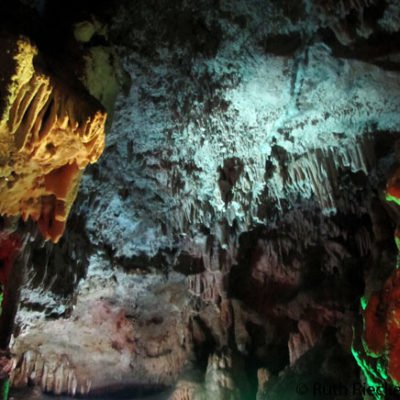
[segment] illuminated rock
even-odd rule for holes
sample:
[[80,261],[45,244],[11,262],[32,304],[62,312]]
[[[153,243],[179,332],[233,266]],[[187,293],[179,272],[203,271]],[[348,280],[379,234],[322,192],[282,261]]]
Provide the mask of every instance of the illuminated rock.
[[318,339],[318,335],[315,329],[309,322],[304,320],[300,320],[298,324],[298,328],[299,332],[293,333],[290,334],[288,343],[289,353],[290,365],[294,365],[299,358],[309,350],[314,347]]
[[257,375],[258,387],[256,400],[261,400],[266,397],[268,381],[269,382],[271,378],[271,375],[269,371],[265,368],[261,368],[257,370]]
[[400,169],[398,169],[388,181],[386,188],[386,199],[387,201],[397,203],[395,204],[400,205]]
[[189,380],[181,380],[177,383],[176,387],[171,395],[167,400],[194,400],[200,398],[203,394],[202,389],[200,384],[193,382]]
[[[169,371],[179,371],[182,345],[193,339],[195,352],[188,358],[204,372],[208,356],[215,353],[222,362],[228,356],[219,356],[218,350],[229,345],[245,359],[240,367],[251,375],[251,382],[256,383],[255,368],[264,367],[271,371],[271,383],[289,363],[288,338],[293,331],[292,361],[306,350],[293,367],[307,366],[307,373],[325,373],[325,350],[309,348],[314,341],[296,325],[300,320],[316,322],[319,330],[333,340],[338,329],[345,344],[357,310],[355,299],[361,296],[374,240],[369,217],[371,196],[376,201],[377,183],[389,162],[382,159],[390,150],[400,122],[398,69],[358,50],[360,42],[345,51],[329,30],[349,18],[359,22],[358,11],[366,1],[313,2],[328,11],[319,19],[303,8],[306,2],[219,2],[218,7],[209,1],[195,3],[173,2],[165,8],[162,3],[128,2],[112,10],[111,38],[136,86],[125,96],[118,99],[107,155],[86,179],[79,214],[79,238],[90,240],[81,253],[66,249],[63,257],[71,266],[59,268],[61,256],[47,263],[49,278],[28,293],[21,319],[22,328],[13,350],[23,361],[22,352],[41,346],[41,357],[51,365],[52,355],[66,353],[76,368],[77,379],[90,379],[93,391],[105,382],[107,372],[115,376],[114,384],[124,383],[127,376],[139,385],[151,382],[175,382],[165,377]],[[38,298],[42,300],[52,279],[76,278],[76,265],[86,252],[101,261],[90,261],[89,275],[95,269],[97,278],[90,283],[93,292],[128,308],[127,316],[156,311],[177,297],[171,289],[168,297],[132,308],[134,295],[147,300],[152,293],[142,284],[154,267],[166,274],[163,285],[170,279],[169,273],[178,261],[187,278],[186,298],[174,308],[191,316],[186,334],[172,324],[169,333],[159,315],[131,325],[138,350],[124,376],[118,374],[123,359],[114,356],[116,350],[109,346],[93,350],[98,334],[92,334],[93,346],[84,347],[86,321],[67,310],[44,301],[43,324],[25,328],[33,318]],[[230,386],[235,379],[229,367],[218,366],[211,358],[207,379],[208,398],[217,399],[218,393],[236,393]],[[80,24],[81,48],[100,47],[106,42],[94,24]],[[90,51],[87,57],[98,77],[109,76],[101,66],[104,54]],[[288,378],[287,391],[268,398],[294,398],[295,380]],[[180,399],[190,394],[192,385],[178,386]],[[284,36],[275,53],[268,50],[277,36]],[[114,291],[113,286],[132,279],[132,286]],[[82,302],[82,295],[63,288],[65,294]],[[54,314],[67,318],[68,324],[54,324]],[[344,362],[337,362],[334,378],[343,371]],[[387,40],[378,33],[374,49]],[[167,310],[159,313],[164,320],[172,314]],[[342,385],[348,381],[340,377],[335,381]],[[350,40],[360,37],[350,30]],[[374,252],[375,259],[382,260],[381,253]],[[314,374],[310,382],[322,382]],[[119,275],[122,266],[129,276]],[[111,326],[101,332],[114,332]],[[82,378],[79,371],[91,374]],[[95,324],[91,334],[100,330]],[[332,6],[331,16],[325,4]],[[140,366],[149,373],[140,374]],[[305,372],[297,382],[304,382]],[[64,338],[65,331],[74,334]]]
[[15,39],[1,38],[0,45],[4,55],[0,65],[0,82],[2,93],[0,108],[0,215],[21,215],[26,221],[29,217],[38,222],[39,228],[45,238],[57,242],[63,233],[66,221],[72,204],[75,198],[83,169],[90,163],[97,161],[103,151],[105,139],[104,130],[106,114],[101,105],[82,89],[59,80],[47,71],[38,54],[38,49],[26,39],[22,38]]
[[[381,286],[376,286],[374,291],[366,289],[366,295],[360,300],[363,312],[363,325],[356,324],[354,328],[353,345],[353,354],[364,375],[367,385],[373,388],[385,387],[390,389],[397,388],[400,382],[400,282],[399,253],[397,259],[397,267]],[[400,169],[397,169],[387,181],[385,193],[385,198],[388,203],[394,203],[393,211],[400,203]],[[400,250],[400,230],[397,225],[394,235],[394,240],[399,252]],[[379,399],[384,398],[382,393],[376,393],[374,398]]]
[[389,277],[384,286],[380,292],[375,292],[370,298],[364,312],[363,347],[359,346],[355,351],[356,358],[363,369],[365,376],[370,380],[369,384],[382,385],[385,381],[396,386],[400,383],[400,304],[399,300],[400,290],[400,270],[395,270],[393,274]]
[[[22,388],[32,383],[41,387],[43,391],[59,394],[80,395],[101,393],[120,387],[144,386],[157,388],[174,385],[188,361],[190,343],[187,328],[189,315],[184,310],[184,298],[186,290],[183,279],[177,277],[176,283],[167,285],[158,277],[153,276],[150,283],[145,277],[147,282],[156,292],[151,296],[145,296],[144,303],[140,295],[125,305],[109,302],[101,297],[112,295],[112,291],[107,290],[99,294],[90,293],[91,282],[83,291],[88,290],[84,300],[77,303],[71,316],[55,321],[47,321],[23,335],[19,335],[13,346],[17,361],[17,365],[11,377],[13,387]],[[123,273],[115,283],[115,292],[130,293],[135,282]],[[171,296],[173,292],[173,305],[168,302]],[[148,314],[149,306],[155,313]],[[145,314],[140,313],[142,309],[147,310]]]

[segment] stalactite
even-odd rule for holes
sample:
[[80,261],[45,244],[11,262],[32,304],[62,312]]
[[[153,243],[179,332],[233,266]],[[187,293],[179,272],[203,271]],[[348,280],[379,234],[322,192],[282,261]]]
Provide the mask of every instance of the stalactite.
[[66,355],[52,360],[45,360],[38,351],[29,350],[22,354],[17,362],[17,367],[11,377],[12,382],[14,387],[24,387],[31,383],[38,384],[44,392],[52,393],[56,395],[66,394],[74,396],[77,395],[84,395],[90,393],[91,381],[81,376],[78,377],[74,367]]
[[30,217],[37,222],[44,237],[57,242],[62,235],[71,206],[75,198],[82,171],[88,164],[96,161],[102,153],[104,146],[104,129],[106,114],[100,105],[82,89],[75,89],[76,83],[69,85],[48,74],[36,47],[24,38],[2,38],[0,40],[0,47],[5,55],[0,64],[3,92],[0,127],[0,215],[21,215],[25,220]]
[[[364,18],[364,13],[365,9],[377,4],[377,0],[341,0],[336,2],[331,0],[325,1],[319,0],[317,1],[309,2],[309,8],[315,16],[321,23],[325,27],[330,27],[335,34],[340,43],[344,45],[349,45],[354,41],[357,35],[363,38],[368,38],[372,33],[372,27],[368,25]],[[357,29],[350,27],[346,19],[353,12],[357,17]]]
[[293,366],[299,358],[309,350],[314,347],[318,339],[318,334],[314,327],[307,321],[301,319],[298,324],[298,332],[290,334],[289,339],[288,345],[289,349],[289,353],[290,365]]

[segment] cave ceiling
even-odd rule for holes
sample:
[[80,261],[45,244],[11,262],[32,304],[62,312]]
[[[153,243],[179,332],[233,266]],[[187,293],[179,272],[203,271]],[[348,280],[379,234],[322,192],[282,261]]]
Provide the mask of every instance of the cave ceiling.
[[400,2],[396,0],[220,0],[80,1],[22,0],[1,2],[0,9],[0,189],[0,279],[4,297],[0,322],[0,382],[15,399],[40,399],[61,394],[72,396],[102,395],[111,398],[153,398],[177,400],[308,399],[400,399],[399,285],[398,268],[400,185],[399,153],[400,111]]

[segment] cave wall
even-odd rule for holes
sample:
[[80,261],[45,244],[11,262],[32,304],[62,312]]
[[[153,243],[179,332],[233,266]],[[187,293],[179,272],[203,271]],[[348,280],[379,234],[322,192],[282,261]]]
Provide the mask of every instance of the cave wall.
[[397,133],[400,120],[399,29],[400,8],[395,1],[221,1],[153,1],[121,1],[111,12],[106,6],[98,18],[107,20],[107,34],[96,34],[94,40],[106,40],[120,60],[127,83],[118,97],[103,157],[85,173],[67,231],[59,246],[36,244],[29,282],[24,290],[14,349],[18,362],[14,378],[16,387],[35,382],[46,391],[76,393],[95,392],[126,385],[160,390],[178,383],[171,398],[256,398],[304,398],[308,395],[294,393],[298,381],[312,387],[315,382],[348,385],[365,382],[351,354],[353,326],[361,321],[360,299],[380,288],[395,266],[397,251],[393,238],[397,209],[384,201],[385,184],[397,162]]

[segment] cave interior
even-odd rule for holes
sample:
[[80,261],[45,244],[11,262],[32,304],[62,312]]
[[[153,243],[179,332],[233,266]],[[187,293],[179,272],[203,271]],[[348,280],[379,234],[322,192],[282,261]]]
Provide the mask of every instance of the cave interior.
[[0,387],[2,400],[100,399],[217,400],[333,399],[368,400],[400,399],[400,126],[400,1],[396,0],[69,0],[0,0],[0,338]]

